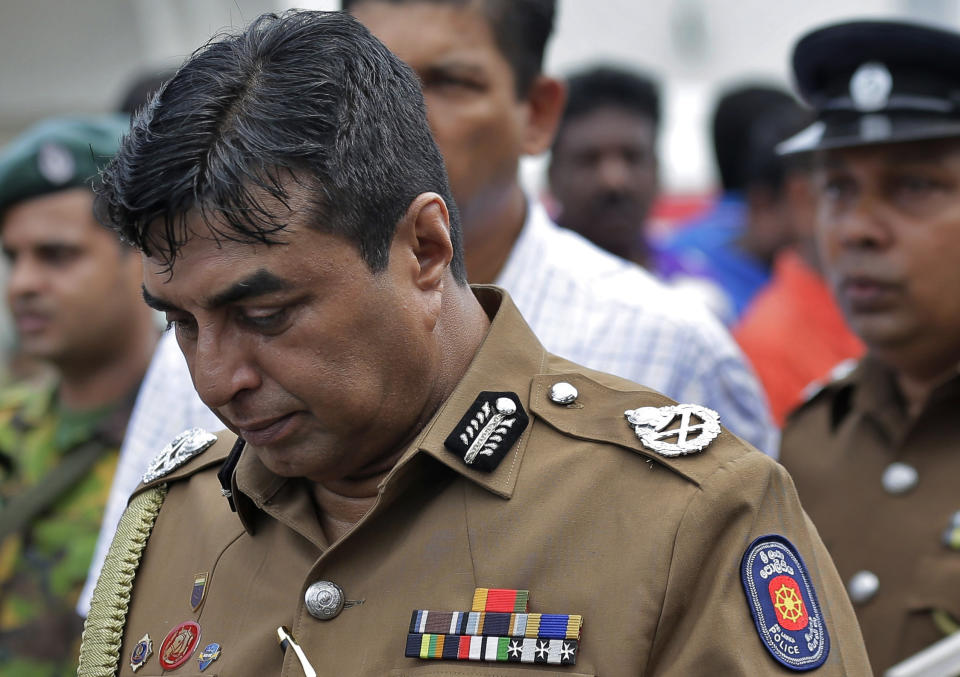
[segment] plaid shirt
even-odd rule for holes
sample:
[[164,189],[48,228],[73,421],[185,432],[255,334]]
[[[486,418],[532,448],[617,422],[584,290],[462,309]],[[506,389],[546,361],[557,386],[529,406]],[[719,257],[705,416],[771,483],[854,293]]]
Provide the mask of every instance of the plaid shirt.
[[529,201],[527,221],[496,283],[507,290],[531,328],[549,351],[588,367],[620,376],[647,386],[681,402],[701,404],[717,411],[724,426],[771,457],[777,454],[779,437],[758,381],[729,333],[698,301],[659,282],[644,269],[604,251],[577,234],[552,223],[540,202]]

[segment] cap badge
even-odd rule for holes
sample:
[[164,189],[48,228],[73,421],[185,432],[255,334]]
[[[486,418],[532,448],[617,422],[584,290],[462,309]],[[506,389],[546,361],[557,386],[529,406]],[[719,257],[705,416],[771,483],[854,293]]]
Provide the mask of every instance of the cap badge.
[[198,659],[198,665],[200,672],[204,671],[207,667],[221,656],[221,646],[217,643],[211,643],[203,648]]
[[131,669],[135,672],[139,670],[146,662],[153,652],[153,643],[147,632],[134,647],[131,653],[130,663]]
[[208,572],[196,573],[191,595],[190,602],[193,610],[196,611],[200,606],[204,598],[209,575]]
[[887,105],[893,85],[892,75],[885,65],[879,62],[867,62],[858,67],[852,76],[849,84],[850,96],[857,111],[864,112],[874,112],[882,109]]
[[217,436],[199,428],[192,428],[177,435],[151,462],[142,478],[145,484],[168,474],[208,448],[217,441]]
[[516,394],[511,392],[481,392],[444,443],[447,449],[461,457],[464,463],[471,467],[489,472],[494,470],[526,428],[529,420]]
[[[660,407],[644,407],[623,412],[629,423],[633,424],[635,433],[644,446],[663,456],[672,457],[696,453],[702,450],[721,433],[718,413],[703,406],[691,404],[677,404],[679,405]],[[680,417],[677,425],[672,424]]]
[[64,185],[73,179],[76,172],[76,162],[70,151],[64,146],[58,143],[49,142],[40,147],[37,153],[36,160],[38,170],[45,180],[56,186]]
[[757,539],[747,548],[741,563],[741,577],[749,606],[760,638],[774,659],[787,668],[797,671],[814,670],[825,662],[829,653],[829,637],[823,615],[807,570],[798,552],[790,541],[779,535],[767,535]]
[[405,656],[409,658],[509,662],[532,664],[575,665],[583,620],[581,615],[565,614],[527,613],[528,591],[477,588],[471,611],[441,611],[415,610],[412,614],[406,645]]

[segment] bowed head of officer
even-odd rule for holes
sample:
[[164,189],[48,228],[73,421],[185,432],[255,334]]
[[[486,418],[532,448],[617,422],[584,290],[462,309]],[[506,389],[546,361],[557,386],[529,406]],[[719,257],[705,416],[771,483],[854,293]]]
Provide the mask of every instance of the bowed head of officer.
[[[220,84],[201,89],[192,78],[175,78],[129,139],[123,156],[113,167],[100,205],[145,254],[144,296],[150,305],[165,313],[184,353],[200,397],[279,475],[310,478],[332,539],[369,507],[396,454],[425,423],[456,382],[485,332],[487,320],[465,283],[458,223],[440,155],[424,124],[421,99],[404,67],[380,49],[356,58],[386,82],[345,92],[334,84],[323,97],[325,109],[293,94],[299,87],[343,77],[348,68],[341,44],[353,39],[330,31],[328,47],[300,69],[251,68],[248,80],[219,77],[221,63],[233,57],[226,45],[214,44],[193,60],[193,71]],[[271,60],[296,59],[279,44],[263,44]],[[360,164],[356,158],[375,156],[378,162]],[[296,33],[295,18],[284,27]]]

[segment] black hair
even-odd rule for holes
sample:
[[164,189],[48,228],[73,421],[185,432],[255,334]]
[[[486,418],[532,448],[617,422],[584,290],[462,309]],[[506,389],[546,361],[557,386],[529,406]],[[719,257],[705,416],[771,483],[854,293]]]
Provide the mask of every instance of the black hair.
[[385,2],[393,4],[405,4],[413,2],[429,2],[440,5],[465,6],[476,4],[488,21],[499,50],[511,67],[518,97],[526,98],[534,81],[542,72],[546,46],[553,30],[556,11],[556,0],[342,0],[342,8],[348,12],[364,2]]
[[783,164],[775,157],[774,146],[804,126],[808,113],[794,98],[784,91],[775,87],[747,85],[728,90],[720,98],[713,114],[713,136],[716,160],[723,189],[727,191],[745,191],[750,184],[761,183],[777,187],[780,181],[775,176],[763,176],[768,171],[776,172]]
[[599,65],[573,74],[567,78],[567,101],[556,138],[560,137],[563,127],[573,120],[586,115],[600,108],[612,107],[634,113],[650,120],[655,133],[659,125],[661,114],[659,88],[655,80],[645,74],[610,65]]
[[130,83],[124,91],[117,108],[117,112],[134,115],[150,101],[163,84],[176,73],[172,70],[165,71],[149,71],[141,73]]
[[450,192],[443,161],[429,129],[417,76],[352,17],[338,12],[292,11],[260,16],[242,33],[220,36],[195,52],[136,119],[117,156],[106,168],[97,201],[98,216],[149,256],[157,256],[171,267],[186,238],[187,212],[200,213],[213,238],[252,243],[280,244],[291,215],[291,188],[300,187],[310,196],[305,222],[353,241],[368,266],[375,272],[385,269],[396,226],[417,194],[430,191],[440,194],[448,205],[454,254],[450,269],[458,283],[466,283],[458,214]]

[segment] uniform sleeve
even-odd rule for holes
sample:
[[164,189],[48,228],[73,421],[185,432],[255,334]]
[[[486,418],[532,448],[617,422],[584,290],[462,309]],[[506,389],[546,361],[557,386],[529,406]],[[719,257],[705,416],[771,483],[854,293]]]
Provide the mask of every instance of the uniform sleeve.
[[[796,648],[796,640],[817,628],[817,601],[830,646],[821,665],[817,659],[802,669],[819,677],[872,675],[857,621],[838,574],[815,529],[801,507],[791,479],[781,466],[758,454],[750,453],[724,464],[701,485],[680,522],[664,594],[660,618],[646,675],[661,677],[786,675],[800,669],[786,666],[775,654],[788,661],[815,652]],[[783,564],[759,552],[756,544],[768,542],[788,553]],[[784,615],[772,609],[772,594],[777,585],[792,607],[779,602]],[[754,597],[747,593],[743,573],[745,566],[755,573]],[[766,614],[756,623],[752,612],[765,594]],[[813,605],[801,591],[805,577],[816,593]],[[781,543],[791,543],[803,565],[790,567],[789,548]],[[786,641],[778,635],[779,622],[796,630]],[[748,551],[758,556],[751,568],[745,564]],[[759,627],[767,628],[767,640],[775,644],[769,649]]]

